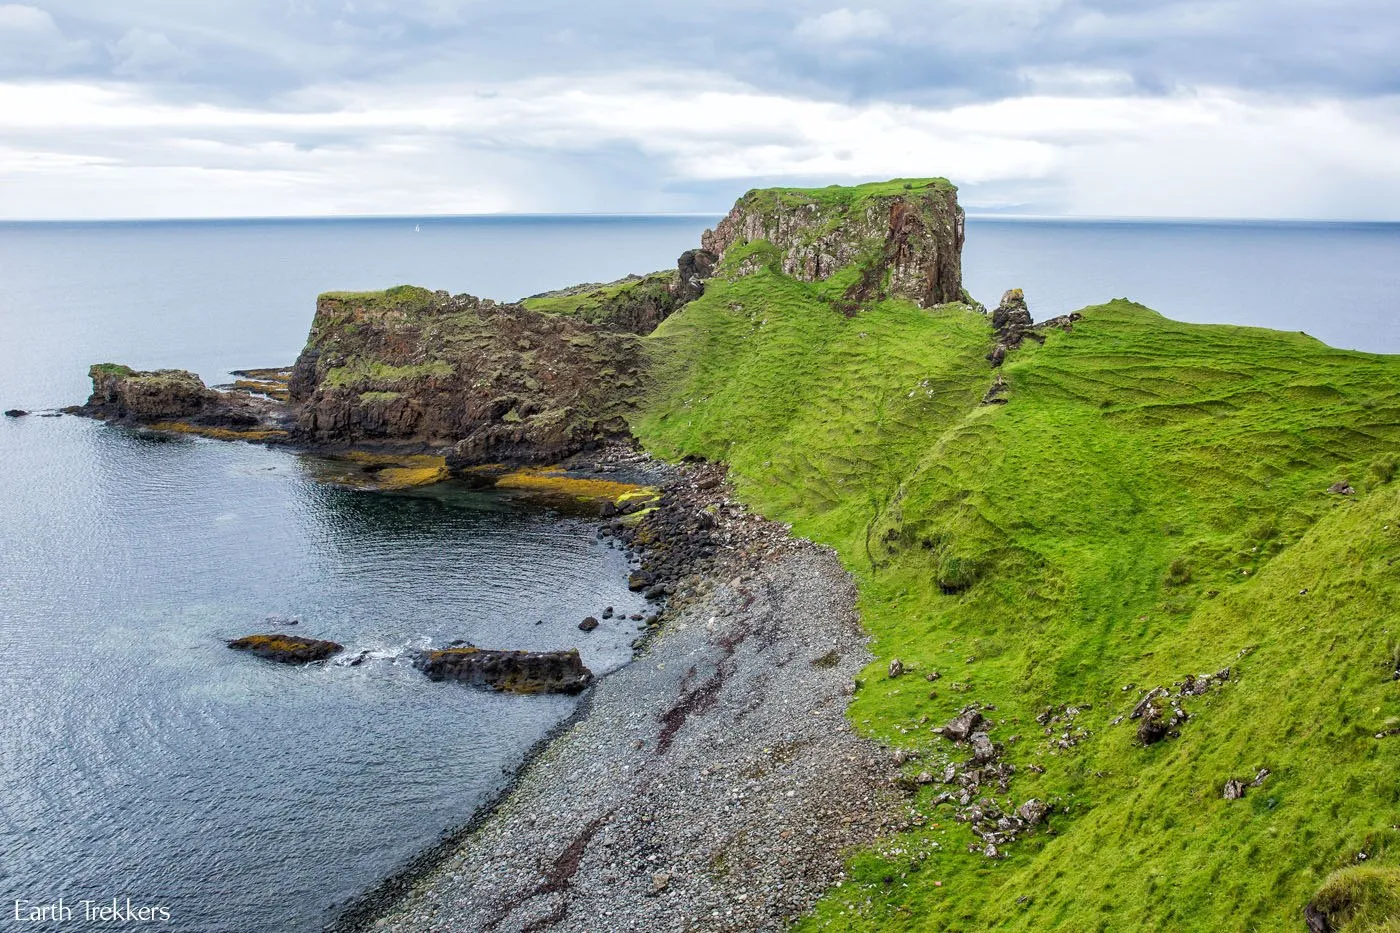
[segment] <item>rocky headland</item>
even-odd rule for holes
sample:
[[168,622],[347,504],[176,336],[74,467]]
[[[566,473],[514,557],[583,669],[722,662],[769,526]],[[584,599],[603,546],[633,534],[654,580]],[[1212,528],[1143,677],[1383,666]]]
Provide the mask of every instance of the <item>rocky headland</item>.
[[[961,289],[962,216],[952,185],[936,180],[750,192],[670,270],[503,303],[412,288],[321,296],[308,345],[285,379],[211,389],[184,375],[98,367],[86,413],[127,424],[340,452],[345,474],[393,488],[449,478],[592,503],[603,539],[629,552],[632,588],[651,600],[633,663],[583,688],[580,714],[468,828],[347,912],[338,927],[398,930],[741,930],[803,928],[1358,930],[1392,916],[1400,883],[1390,775],[1400,764],[1393,605],[1399,604],[1400,359],[1330,349],[1302,334],[1174,322],[1122,298],[1035,324],[1024,294],[1011,288],[989,314]],[[474,681],[469,650],[442,654],[441,674]]]

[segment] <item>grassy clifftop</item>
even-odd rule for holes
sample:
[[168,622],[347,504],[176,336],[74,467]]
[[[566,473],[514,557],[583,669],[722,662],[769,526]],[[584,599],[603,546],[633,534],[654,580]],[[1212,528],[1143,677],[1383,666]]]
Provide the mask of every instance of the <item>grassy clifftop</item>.
[[[995,374],[984,358],[992,343],[987,318],[954,304],[928,309],[894,298],[845,316],[816,283],[797,281],[771,263],[744,277],[720,276],[651,337],[658,387],[633,429],[656,452],[727,460],[742,496],[764,512],[837,549],[860,583],[862,611],[879,659],[867,672],[850,713],[860,729],[920,755],[907,769],[936,775],[969,754],[931,732],[970,703],[983,704],[1015,773],[1007,790],[981,789],[1006,811],[1033,797],[1056,805],[1049,822],[988,858],[953,806],[932,803],[947,788],[936,780],[916,791],[928,823],[853,862],[852,880],[828,897],[808,926],[833,929],[1303,930],[1303,908],[1334,871],[1329,890],[1371,902],[1331,913],[1338,929],[1365,929],[1394,891],[1400,736],[1377,738],[1400,725],[1400,685],[1394,681],[1400,632],[1400,484],[1392,483],[1400,440],[1400,359],[1334,350],[1302,335],[1233,327],[1178,324],[1124,300],[1086,309],[1075,329],[1026,344],[1006,360],[1007,405],[981,404]],[[1147,690],[1229,667],[1229,680],[1181,700],[1180,735],[1143,747],[1129,714]],[[1227,780],[1252,781],[1263,768],[1270,774],[1232,801],[1222,796]],[[1380,867],[1381,877],[1350,881],[1358,864]],[[1345,479],[1354,495],[1326,491]],[[888,676],[895,657],[906,672]]]

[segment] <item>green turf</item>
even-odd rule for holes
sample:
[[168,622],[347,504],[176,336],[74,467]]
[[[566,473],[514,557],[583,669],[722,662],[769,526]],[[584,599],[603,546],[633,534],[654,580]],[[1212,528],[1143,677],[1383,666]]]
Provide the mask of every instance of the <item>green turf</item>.
[[[1400,686],[1393,679],[1400,639],[1400,483],[1393,482],[1400,443],[1400,359],[1337,350],[1295,333],[1175,323],[1125,300],[1085,309],[1081,323],[1013,353],[1002,370],[1010,385],[1008,405],[979,404],[992,378],[988,319],[958,305],[928,311],[894,300],[843,317],[822,290],[767,269],[731,281],[722,275],[650,337],[658,382],[633,429],[654,452],[727,460],[741,497],[800,533],[835,547],[860,584],[860,607],[878,659],[865,673],[850,715],[862,732],[923,754],[910,773],[967,756],[930,732],[968,702],[997,705],[995,737],[1019,769],[1004,805],[1039,796],[1059,806],[1045,829],[1010,845],[1002,862],[966,852],[971,832],[928,803],[940,784],[918,791],[929,824],[853,857],[850,880],[825,899],[803,928],[877,930],[1303,930],[1302,909],[1332,872],[1358,864],[1400,866],[1400,737],[1374,737],[1400,722]],[[1184,703],[1191,716],[1178,737],[1145,749],[1134,743],[1132,721],[1114,725],[1146,688],[1231,666],[1227,684]],[[1053,704],[1091,705],[1077,720],[1090,735],[1074,749],[1056,749],[1032,717]],[[1221,799],[1226,779],[1253,777],[1261,767],[1274,773],[1239,801]],[[1378,929],[1391,902],[1376,896],[1347,930]],[[1354,498],[1326,492],[1340,478],[1357,487]],[[884,673],[892,656],[912,671],[895,680]],[[1393,890],[1395,872],[1357,882]]]

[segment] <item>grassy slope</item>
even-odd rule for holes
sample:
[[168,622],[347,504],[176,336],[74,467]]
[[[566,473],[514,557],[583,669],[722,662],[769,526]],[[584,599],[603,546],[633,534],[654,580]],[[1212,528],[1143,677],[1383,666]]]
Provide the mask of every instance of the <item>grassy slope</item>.
[[[956,307],[927,312],[893,301],[846,319],[813,288],[765,270],[733,282],[713,279],[705,296],[665,322],[652,341],[661,357],[660,390],[634,429],[656,451],[727,459],[742,495],[761,510],[836,548],[861,584],[862,611],[880,659],[868,672],[851,712],[857,726],[888,743],[919,749],[932,772],[952,750],[929,732],[968,702],[994,703],[1003,722],[994,733],[1018,767],[1010,804],[1037,795],[1069,808],[996,863],[965,851],[973,836],[944,809],[930,811],[930,824],[854,859],[852,880],[826,899],[809,926],[858,929],[1301,930],[1301,908],[1327,874],[1365,850],[1376,863],[1400,863],[1395,838],[1400,738],[1373,738],[1400,709],[1400,686],[1390,680],[1400,611],[1400,500],[1367,465],[1400,447],[1400,359],[1333,350],[1299,334],[1174,323],[1127,301],[1087,309],[1077,328],[1016,352],[1006,364],[1010,405],[979,406],[992,374],[982,357],[991,341],[985,318]],[[1132,742],[1132,722],[1112,726],[1146,687],[1230,665],[1238,676],[1206,697],[1189,698],[1181,737],[1144,750]],[[1032,717],[1047,704],[1093,704],[1077,721],[1091,733],[1076,749],[1055,751]],[[1225,779],[1251,776],[1262,766],[1275,775],[1240,802],[1220,799]],[[1352,501],[1324,492],[1338,478],[1349,478],[1362,494]],[[938,579],[976,582],[960,595],[944,595]],[[895,680],[882,670],[893,655],[914,671]],[[944,677],[933,686],[919,675],[935,669]]]

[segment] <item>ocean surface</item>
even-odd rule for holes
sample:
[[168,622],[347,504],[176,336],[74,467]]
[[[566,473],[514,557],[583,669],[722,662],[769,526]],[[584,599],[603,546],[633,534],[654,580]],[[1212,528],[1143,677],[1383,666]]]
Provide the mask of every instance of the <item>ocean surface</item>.
[[[624,556],[597,543],[592,522],[505,497],[444,485],[408,494],[350,492],[316,481],[314,463],[291,452],[195,439],[158,441],[72,417],[0,419],[0,900],[7,930],[14,899],[74,906],[72,922],[22,924],[22,929],[106,929],[83,921],[79,902],[121,900],[171,911],[170,928],[195,931],[316,931],[338,906],[467,818],[505,779],[527,749],[574,709],[574,699],[505,697],[427,681],[406,663],[411,650],[463,637],[487,647],[580,647],[595,671],[623,664],[635,625],[615,620],[582,637],[576,621],[605,607],[638,608],[624,584]],[[669,267],[714,218],[537,217],[0,225],[0,408],[47,409],[83,400],[89,362],[190,368],[217,383],[232,369],[290,363],[304,340],[317,292],[410,283],[507,299],[561,286]],[[1301,329],[1339,347],[1400,353],[1400,225],[1064,222],[971,219],[964,272],[971,292],[990,307],[1006,287],[1023,287],[1037,319],[1126,295],[1179,319]],[[332,638],[372,658],[360,666],[284,668],[226,650],[223,640],[270,628],[269,617],[299,617],[295,632]]]

